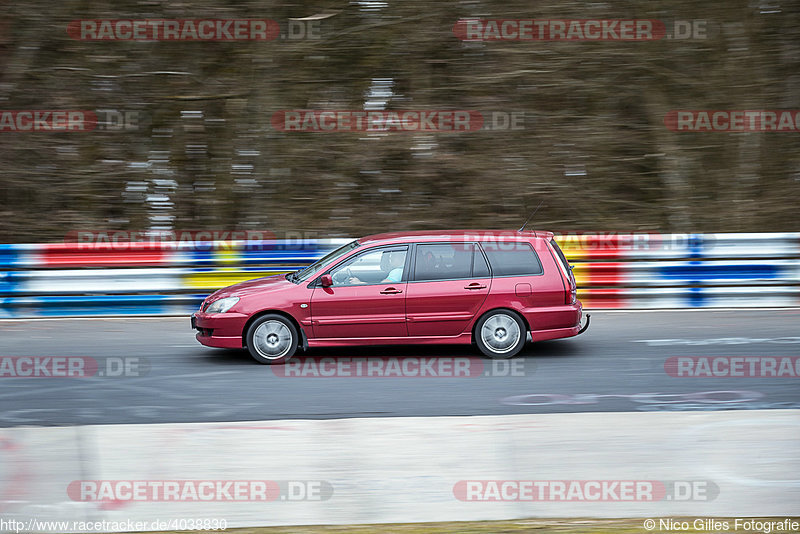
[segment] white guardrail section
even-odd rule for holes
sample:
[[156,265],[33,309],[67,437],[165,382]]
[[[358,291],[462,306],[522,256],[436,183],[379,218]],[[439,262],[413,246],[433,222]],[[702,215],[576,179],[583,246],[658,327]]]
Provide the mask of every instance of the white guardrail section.
[[[240,281],[300,269],[349,239],[322,240],[88,244],[74,243],[0,245],[0,318],[90,315],[181,315],[193,312],[204,297],[216,289]],[[558,234],[557,239],[574,266],[580,297],[586,308],[623,308],[785,307],[800,306],[800,233],[726,234],[582,234]]]

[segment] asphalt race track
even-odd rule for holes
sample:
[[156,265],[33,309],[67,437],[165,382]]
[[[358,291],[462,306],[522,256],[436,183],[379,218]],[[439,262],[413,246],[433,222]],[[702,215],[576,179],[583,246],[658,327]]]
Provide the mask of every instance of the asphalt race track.
[[[671,377],[669,358],[677,356],[712,357],[796,357],[800,356],[800,309],[778,310],[627,312],[593,312],[591,329],[576,338],[530,344],[518,359],[497,363],[483,359],[470,347],[379,347],[313,350],[299,357],[293,371],[255,364],[246,352],[205,348],[195,341],[188,318],[69,319],[0,321],[0,357],[91,357],[98,363],[98,372],[92,377],[0,377],[0,427],[35,425],[110,424],[376,417],[588,412],[735,410],[800,408],[800,379],[784,372],[782,377]],[[371,376],[313,376],[317,374],[353,375],[357,366],[365,370],[372,361]],[[290,372],[304,376],[281,376]],[[462,376],[452,376],[456,367]]]

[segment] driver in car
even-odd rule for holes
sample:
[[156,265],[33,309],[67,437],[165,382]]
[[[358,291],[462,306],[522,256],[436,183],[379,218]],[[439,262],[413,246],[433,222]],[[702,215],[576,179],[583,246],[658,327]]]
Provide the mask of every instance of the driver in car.
[[402,277],[405,260],[405,253],[397,252],[390,252],[389,265],[390,263],[390,270],[386,278],[382,280],[382,283],[391,282],[397,283],[401,281]]
[[[401,281],[402,277],[405,260],[405,252],[385,252],[388,256],[388,273],[381,283],[396,283]],[[349,268],[346,268],[343,273],[346,281],[344,285],[361,285],[366,284],[369,282],[363,281],[351,273]]]

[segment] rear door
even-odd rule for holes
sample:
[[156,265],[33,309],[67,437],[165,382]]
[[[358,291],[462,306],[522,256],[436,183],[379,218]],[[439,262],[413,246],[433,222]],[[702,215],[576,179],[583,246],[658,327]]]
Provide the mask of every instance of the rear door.
[[424,243],[415,245],[411,279],[407,285],[406,308],[408,336],[455,336],[466,330],[470,322],[481,307],[489,292],[492,282],[488,265],[480,249],[473,243]]

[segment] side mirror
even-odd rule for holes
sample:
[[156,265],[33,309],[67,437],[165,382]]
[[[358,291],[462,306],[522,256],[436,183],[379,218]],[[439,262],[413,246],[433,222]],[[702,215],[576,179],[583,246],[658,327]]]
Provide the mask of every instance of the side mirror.
[[325,274],[321,276],[320,281],[322,287],[329,287],[333,285],[333,280],[331,275],[329,274]]

